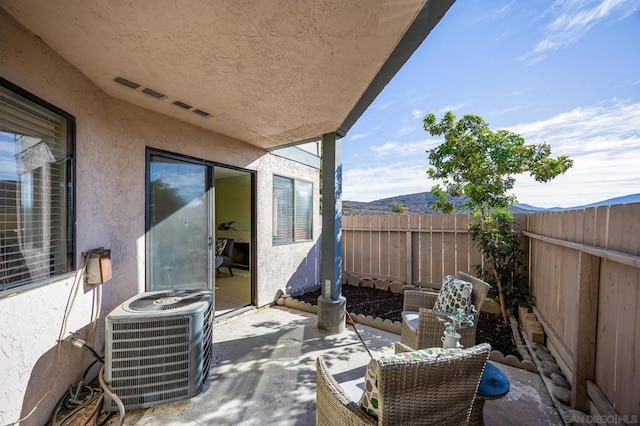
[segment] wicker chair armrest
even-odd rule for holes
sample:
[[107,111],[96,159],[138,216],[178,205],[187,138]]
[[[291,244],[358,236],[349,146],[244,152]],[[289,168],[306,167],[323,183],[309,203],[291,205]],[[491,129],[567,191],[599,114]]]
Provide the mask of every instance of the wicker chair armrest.
[[321,426],[348,425],[377,425],[377,420],[366,414],[355,402],[351,401],[342,388],[335,380],[329,371],[322,357],[317,357],[317,364],[316,379],[317,383],[316,394],[316,425]]
[[394,352],[395,354],[399,353],[408,352],[412,352],[415,350],[414,349],[402,343],[398,342],[397,341],[394,345]]
[[403,310],[408,311],[417,311],[421,308],[432,308],[439,294],[431,292],[415,290],[408,290],[404,292],[403,303]]

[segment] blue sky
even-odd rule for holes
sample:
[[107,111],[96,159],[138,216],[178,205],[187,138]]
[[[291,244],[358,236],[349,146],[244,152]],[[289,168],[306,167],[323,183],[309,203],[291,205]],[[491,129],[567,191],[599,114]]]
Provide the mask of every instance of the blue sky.
[[567,173],[546,184],[540,184],[525,176],[518,179],[514,192],[520,202],[543,207],[569,207],[640,192],[640,0],[537,0],[501,1],[457,0],[442,20],[344,138],[343,200],[368,201],[405,194],[429,191],[433,183],[425,176],[428,165],[427,151],[443,141],[424,132],[422,121],[426,113],[435,113],[439,119],[449,109],[457,115],[474,114],[482,116],[494,130],[505,128],[520,134],[530,143],[550,143],[554,155],[569,155],[576,163]]

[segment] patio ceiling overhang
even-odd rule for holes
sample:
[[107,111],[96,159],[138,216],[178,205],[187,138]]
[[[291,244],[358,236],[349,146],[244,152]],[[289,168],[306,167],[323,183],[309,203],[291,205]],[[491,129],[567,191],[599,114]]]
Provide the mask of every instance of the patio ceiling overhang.
[[[204,0],[179,1],[173,0],[136,1],[80,0],[0,0],[0,6],[51,47],[111,96],[266,149],[292,144],[328,133],[345,134],[434,27],[455,0],[367,0],[335,1],[313,0],[218,1]],[[113,81],[119,77],[141,86],[133,89]]]

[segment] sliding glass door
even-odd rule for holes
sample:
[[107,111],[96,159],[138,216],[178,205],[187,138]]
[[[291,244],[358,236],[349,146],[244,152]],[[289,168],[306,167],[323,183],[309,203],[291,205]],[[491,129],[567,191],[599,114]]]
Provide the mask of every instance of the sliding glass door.
[[212,289],[213,274],[211,246],[212,246],[212,224],[213,210],[211,196],[212,191],[211,166],[168,154],[149,152],[147,159],[147,290],[152,291],[174,289]]

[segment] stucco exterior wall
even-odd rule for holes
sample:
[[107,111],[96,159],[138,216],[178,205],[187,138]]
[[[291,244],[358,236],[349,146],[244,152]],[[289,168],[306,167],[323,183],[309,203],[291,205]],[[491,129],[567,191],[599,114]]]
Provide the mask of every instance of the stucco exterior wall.
[[[123,102],[107,95],[60,56],[0,9],[0,76],[73,115],[76,119],[76,264],[82,266],[81,252],[99,246],[111,249],[113,279],[102,287],[100,319],[130,296],[145,290],[145,147],[151,147],[257,171],[257,271],[257,304],[264,305],[273,301],[278,289],[319,281],[318,240],[320,233],[318,207],[319,170],[268,153],[250,145]],[[74,276],[70,275],[47,285],[0,300],[0,424],[7,424],[28,413],[40,398],[51,388],[37,410],[23,425],[44,424],[57,399],[79,376],[91,359],[82,351],[65,344],[60,347],[60,357],[56,345]],[[314,182],[314,241],[277,247],[272,246],[272,177],[273,173]],[[86,338],[91,328],[91,318],[96,312],[94,303],[98,289],[81,284],[62,336],[77,330]],[[97,327],[96,349],[102,353],[104,327],[102,319]]]

